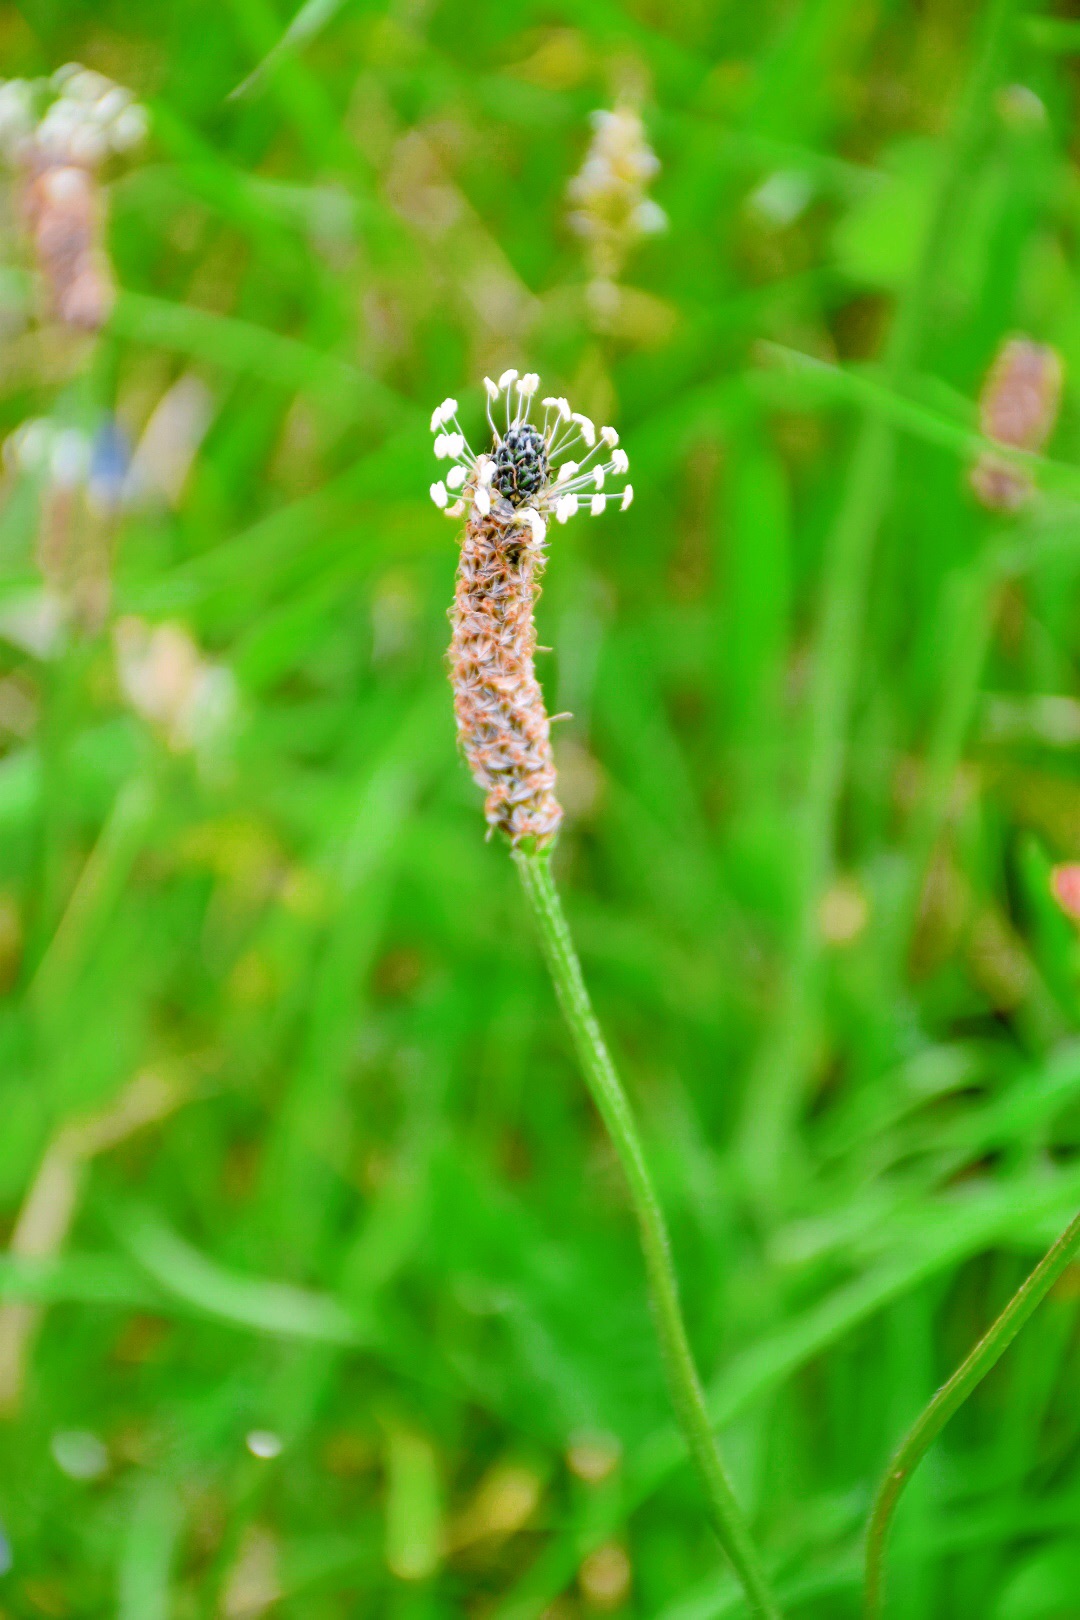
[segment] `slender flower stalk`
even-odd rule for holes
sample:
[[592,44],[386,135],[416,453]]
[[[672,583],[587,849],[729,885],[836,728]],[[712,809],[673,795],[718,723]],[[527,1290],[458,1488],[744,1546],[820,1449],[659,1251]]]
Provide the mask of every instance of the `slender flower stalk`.
[[[656,1327],[675,1412],[703,1487],[713,1527],[746,1593],[750,1613],[758,1620],[779,1620],[751,1535],[724,1471],[682,1314],[667,1231],[631,1107],[597,1023],[550,868],[550,853],[562,816],[556,795],[549,720],[532,664],[536,644],[533,614],[550,516],[563,523],[578,510],[586,493],[593,514],[614,498],[625,509],[633,495],[630,484],[612,493],[604,489],[608,474],[625,475],[629,465],[613,428],[597,428],[563,399],[545,398],[541,423],[530,422],[530,407],[540,379],[511,371],[487,385],[491,451],[474,455],[457,421],[457,402],[445,400],[432,417],[436,456],[452,460],[451,473],[430,488],[436,505],[466,520],[452,618],[451,673],[459,740],[476,782],[485,789],[488,826],[505,833],[538,929],[541,945],[590,1092],[617,1153],[637,1220]],[[555,466],[555,458],[572,450],[580,457]]]
[[1076,1216],[1020,1287],[993,1324],[924,1409],[892,1457],[874,1503],[867,1533],[864,1620],[880,1620],[884,1602],[884,1563],[889,1533],[899,1499],[913,1472],[942,1429],[1003,1354],[1072,1259],[1080,1245],[1080,1214]]

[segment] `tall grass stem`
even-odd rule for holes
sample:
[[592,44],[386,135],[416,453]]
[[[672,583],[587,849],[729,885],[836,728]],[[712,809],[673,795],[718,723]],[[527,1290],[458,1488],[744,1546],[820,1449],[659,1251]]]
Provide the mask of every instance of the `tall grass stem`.
[[898,1501],[911,1475],[945,1425],[1000,1358],[1073,1257],[1080,1243],[1080,1216],[1079,1212],[1027,1278],[979,1342],[926,1406],[894,1454],[875,1499],[867,1533],[864,1620],[880,1620],[884,1602],[884,1562],[888,1538]]
[[760,1620],[778,1620],[780,1613],[767,1582],[750,1532],[727,1478],[709,1418],[705,1398],[684,1323],[665,1221],[646,1161],[634,1116],[596,1019],[552,873],[548,852],[530,852],[518,847],[512,854],[537,924],[544,955],[590,1091],[618,1155],[627,1183],[638,1224],[655,1321],[675,1412],[706,1494],[712,1525],[745,1590],[751,1613]]

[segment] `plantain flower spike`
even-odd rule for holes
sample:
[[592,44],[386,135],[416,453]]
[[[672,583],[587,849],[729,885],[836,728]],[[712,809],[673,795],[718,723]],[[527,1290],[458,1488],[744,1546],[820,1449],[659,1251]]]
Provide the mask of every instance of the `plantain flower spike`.
[[45,290],[50,315],[67,327],[92,333],[102,328],[111,311],[115,295],[111,269],[104,244],[104,201],[99,172],[110,155],[125,153],[144,140],[148,116],[131,92],[101,74],[70,63],[48,79],[0,81],[0,152],[15,176],[18,211]]
[[633,106],[625,103],[612,110],[598,110],[592,114],[593,135],[581,168],[569,183],[567,193],[571,206],[567,222],[582,239],[591,279],[588,297],[597,314],[611,314],[620,300],[618,281],[633,250],[644,237],[665,231],[668,219],[662,208],[648,195],[647,188],[661,166],[647,139],[642,117]]
[[[633,499],[633,487],[624,479],[630,465],[614,428],[596,425],[562,398],[546,397],[535,407],[539,375],[507,370],[495,381],[485,377],[490,447],[475,454],[458,421],[456,400],[445,399],[430,419],[436,458],[450,465],[430,488],[431,498],[450,518],[465,517],[451,618],[450,672],[458,739],[475,782],[486,791],[485,816],[491,831],[502,830],[515,846],[527,839],[538,849],[552,844],[561,822],[548,716],[534,667],[536,640],[534,614],[551,522],[564,523],[582,510],[599,516],[613,500],[624,511]],[[606,487],[611,477],[621,481],[617,488]]]
[[[1063,382],[1063,362],[1055,349],[1022,336],[1009,337],[1001,346],[987,374],[979,399],[979,424],[982,435],[1005,446],[1034,453],[1041,450],[1052,433],[1059,412]],[[982,454],[970,473],[971,486],[980,504],[992,511],[1015,512],[1028,503],[1036,491],[1028,473],[988,451]]]

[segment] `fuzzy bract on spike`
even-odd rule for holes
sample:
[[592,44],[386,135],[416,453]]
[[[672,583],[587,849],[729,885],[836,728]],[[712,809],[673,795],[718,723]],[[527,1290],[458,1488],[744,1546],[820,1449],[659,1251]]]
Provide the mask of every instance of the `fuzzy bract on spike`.
[[[485,814],[490,828],[502,830],[515,845],[527,840],[539,849],[554,840],[561,822],[549,722],[533,663],[536,641],[534,606],[546,557],[545,545],[551,517],[564,524],[586,505],[593,516],[603,512],[610,498],[629,505],[630,487],[600,494],[608,476],[626,472],[628,462],[614,429],[605,428],[599,438],[590,417],[572,411],[563,397],[544,397],[540,423],[529,420],[540,377],[506,370],[495,384],[484,378],[492,435],[491,448],[475,456],[461,430],[439,434],[434,447],[437,458],[453,462],[444,479],[431,486],[432,499],[452,517],[466,516],[452,612],[451,677],[459,741],[475,780],[486,792]],[[456,402],[448,401],[433,414],[433,431],[446,425],[445,404],[456,420]],[[552,450],[577,452],[554,471]],[[491,410],[505,395],[507,411]],[[461,492],[451,505],[448,491]]]

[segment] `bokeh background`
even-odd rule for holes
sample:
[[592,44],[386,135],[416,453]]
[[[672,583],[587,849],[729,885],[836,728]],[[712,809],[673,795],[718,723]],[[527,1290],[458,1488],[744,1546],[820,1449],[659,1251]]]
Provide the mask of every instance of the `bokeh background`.
[[[150,111],[145,145],[102,170],[118,301],[98,336],[73,335],[48,315],[9,189],[0,277],[0,429],[7,440],[0,527],[0,1616],[578,1620],[604,1612],[671,1620],[742,1616],[671,1425],[618,1170],[584,1096],[504,848],[484,842],[478,795],[456,757],[444,663],[455,529],[430,503],[432,406],[451,393],[476,427],[482,374],[515,365],[623,433],[637,496],[631,511],[556,527],[539,619],[567,817],[556,864],[597,1004],[636,1103],[671,1224],[692,1334],[733,1471],[791,1616],[855,1616],[861,1524],[891,1446],[1080,1201],[1080,965],[1068,862],[1080,857],[1080,449],[1078,22],[1019,0],[760,0],[760,4],[453,0],[222,0],[28,0],[0,11],[2,72],[33,77],[77,59],[132,87]],[[917,1620],[1065,1620],[1080,1614],[1079,1276],[1071,1272],[936,1447],[905,1498],[891,1555],[890,1614]],[[1004,336],[1020,330],[1058,349],[1067,373],[1061,420],[1020,512],[991,514],[971,494],[979,386]],[[596,108],[634,111],[659,164],[607,263],[576,220]]]

